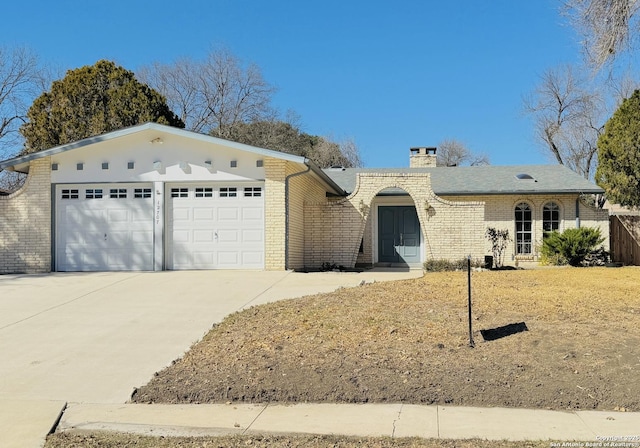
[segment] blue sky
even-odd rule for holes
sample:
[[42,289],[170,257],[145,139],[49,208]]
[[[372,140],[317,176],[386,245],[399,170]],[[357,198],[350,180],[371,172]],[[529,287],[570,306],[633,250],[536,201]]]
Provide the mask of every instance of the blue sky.
[[559,14],[560,0],[461,0],[457,1],[427,0],[364,1],[352,0],[295,1],[291,0],[185,0],[181,2],[122,0],[102,2],[70,0],[22,2],[4,4],[0,41],[3,46],[26,45],[42,59],[63,71],[94,63],[100,59],[110,59],[132,71],[155,61],[168,63],[182,56],[202,58],[213,45],[224,45],[243,61],[257,63],[267,81],[279,88],[273,100],[281,111],[293,110],[300,115],[303,128],[308,133],[356,140],[367,167],[407,167],[410,146],[434,146],[444,139],[459,139],[473,151],[487,153],[494,165],[552,163],[533,136],[532,122],[522,113],[522,97],[532,90],[545,70],[560,64],[580,62],[579,38]]

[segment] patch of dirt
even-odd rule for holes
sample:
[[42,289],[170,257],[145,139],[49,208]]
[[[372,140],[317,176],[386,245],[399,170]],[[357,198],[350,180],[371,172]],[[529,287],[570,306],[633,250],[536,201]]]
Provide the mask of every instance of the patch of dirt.
[[[142,403],[285,402],[387,402],[562,409],[640,410],[640,268],[570,268],[544,270],[479,272],[472,275],[474,348],[468,346],[467,278],[464,272],[427,274],[421,279],[374,284],[255,307],[228,317],[180,359],[134,393],[132,401]],[[528,330],[485,342],[479,331],[524,322]]]
[[549,448],[549,442],[522,442],[490,441],[474,439],[464,440],[441,440],[410,438],[385,438],[367,437],[363,438],[330,436],[232,436],[210,437],[158,437],[102,432],[91,432],[76,431],[68,433],[57,433],[49,436],[44,448],[125,448],[129,447],[144,448],[203,448],[207,447],[244,448],[248,447],[255,448],[353,448],[361,447],[374,448]]

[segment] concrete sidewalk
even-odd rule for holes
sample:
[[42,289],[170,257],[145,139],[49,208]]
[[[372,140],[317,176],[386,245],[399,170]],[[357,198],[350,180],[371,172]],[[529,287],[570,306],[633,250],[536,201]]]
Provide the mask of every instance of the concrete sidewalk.
[[542,410],[409,405],[405,404],[299,404],[293,405],[267,404],[157,405],[133,404],[70,404],[64,413],[57,431],[86,430],[106,430],[158,436],[195,436],[237,434],[310,434],[355,436],[419,437],[424,438],[510,440],[514,441],[539,440],[598,442],[625,442],[640,446],[640,413],[630,413],[599,411],[583,411],[567,412]]

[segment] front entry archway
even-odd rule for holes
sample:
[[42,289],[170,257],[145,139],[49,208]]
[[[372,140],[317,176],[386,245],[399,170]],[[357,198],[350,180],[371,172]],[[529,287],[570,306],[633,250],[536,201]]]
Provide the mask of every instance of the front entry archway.
[[415,206],[380,206],[378,209],[378,261],[381,263],[396,263],[409,264],[420,263],[421,259],[420,252],[420,225]]

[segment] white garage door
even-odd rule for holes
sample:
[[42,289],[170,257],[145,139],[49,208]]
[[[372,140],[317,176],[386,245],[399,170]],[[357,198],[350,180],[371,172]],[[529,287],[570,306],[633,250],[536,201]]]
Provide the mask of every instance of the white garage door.
[[56,270],[61,271],[106,271],[129,270],[153,270],[153,195],[152,184],[86,184],[82,185],[58,185],[56,189]]
[[169,185],[167,193],[169,204],[168,218],[169,252],[168,269],[264,269],[264,197],[262,184],[223,185],[201,184]]

